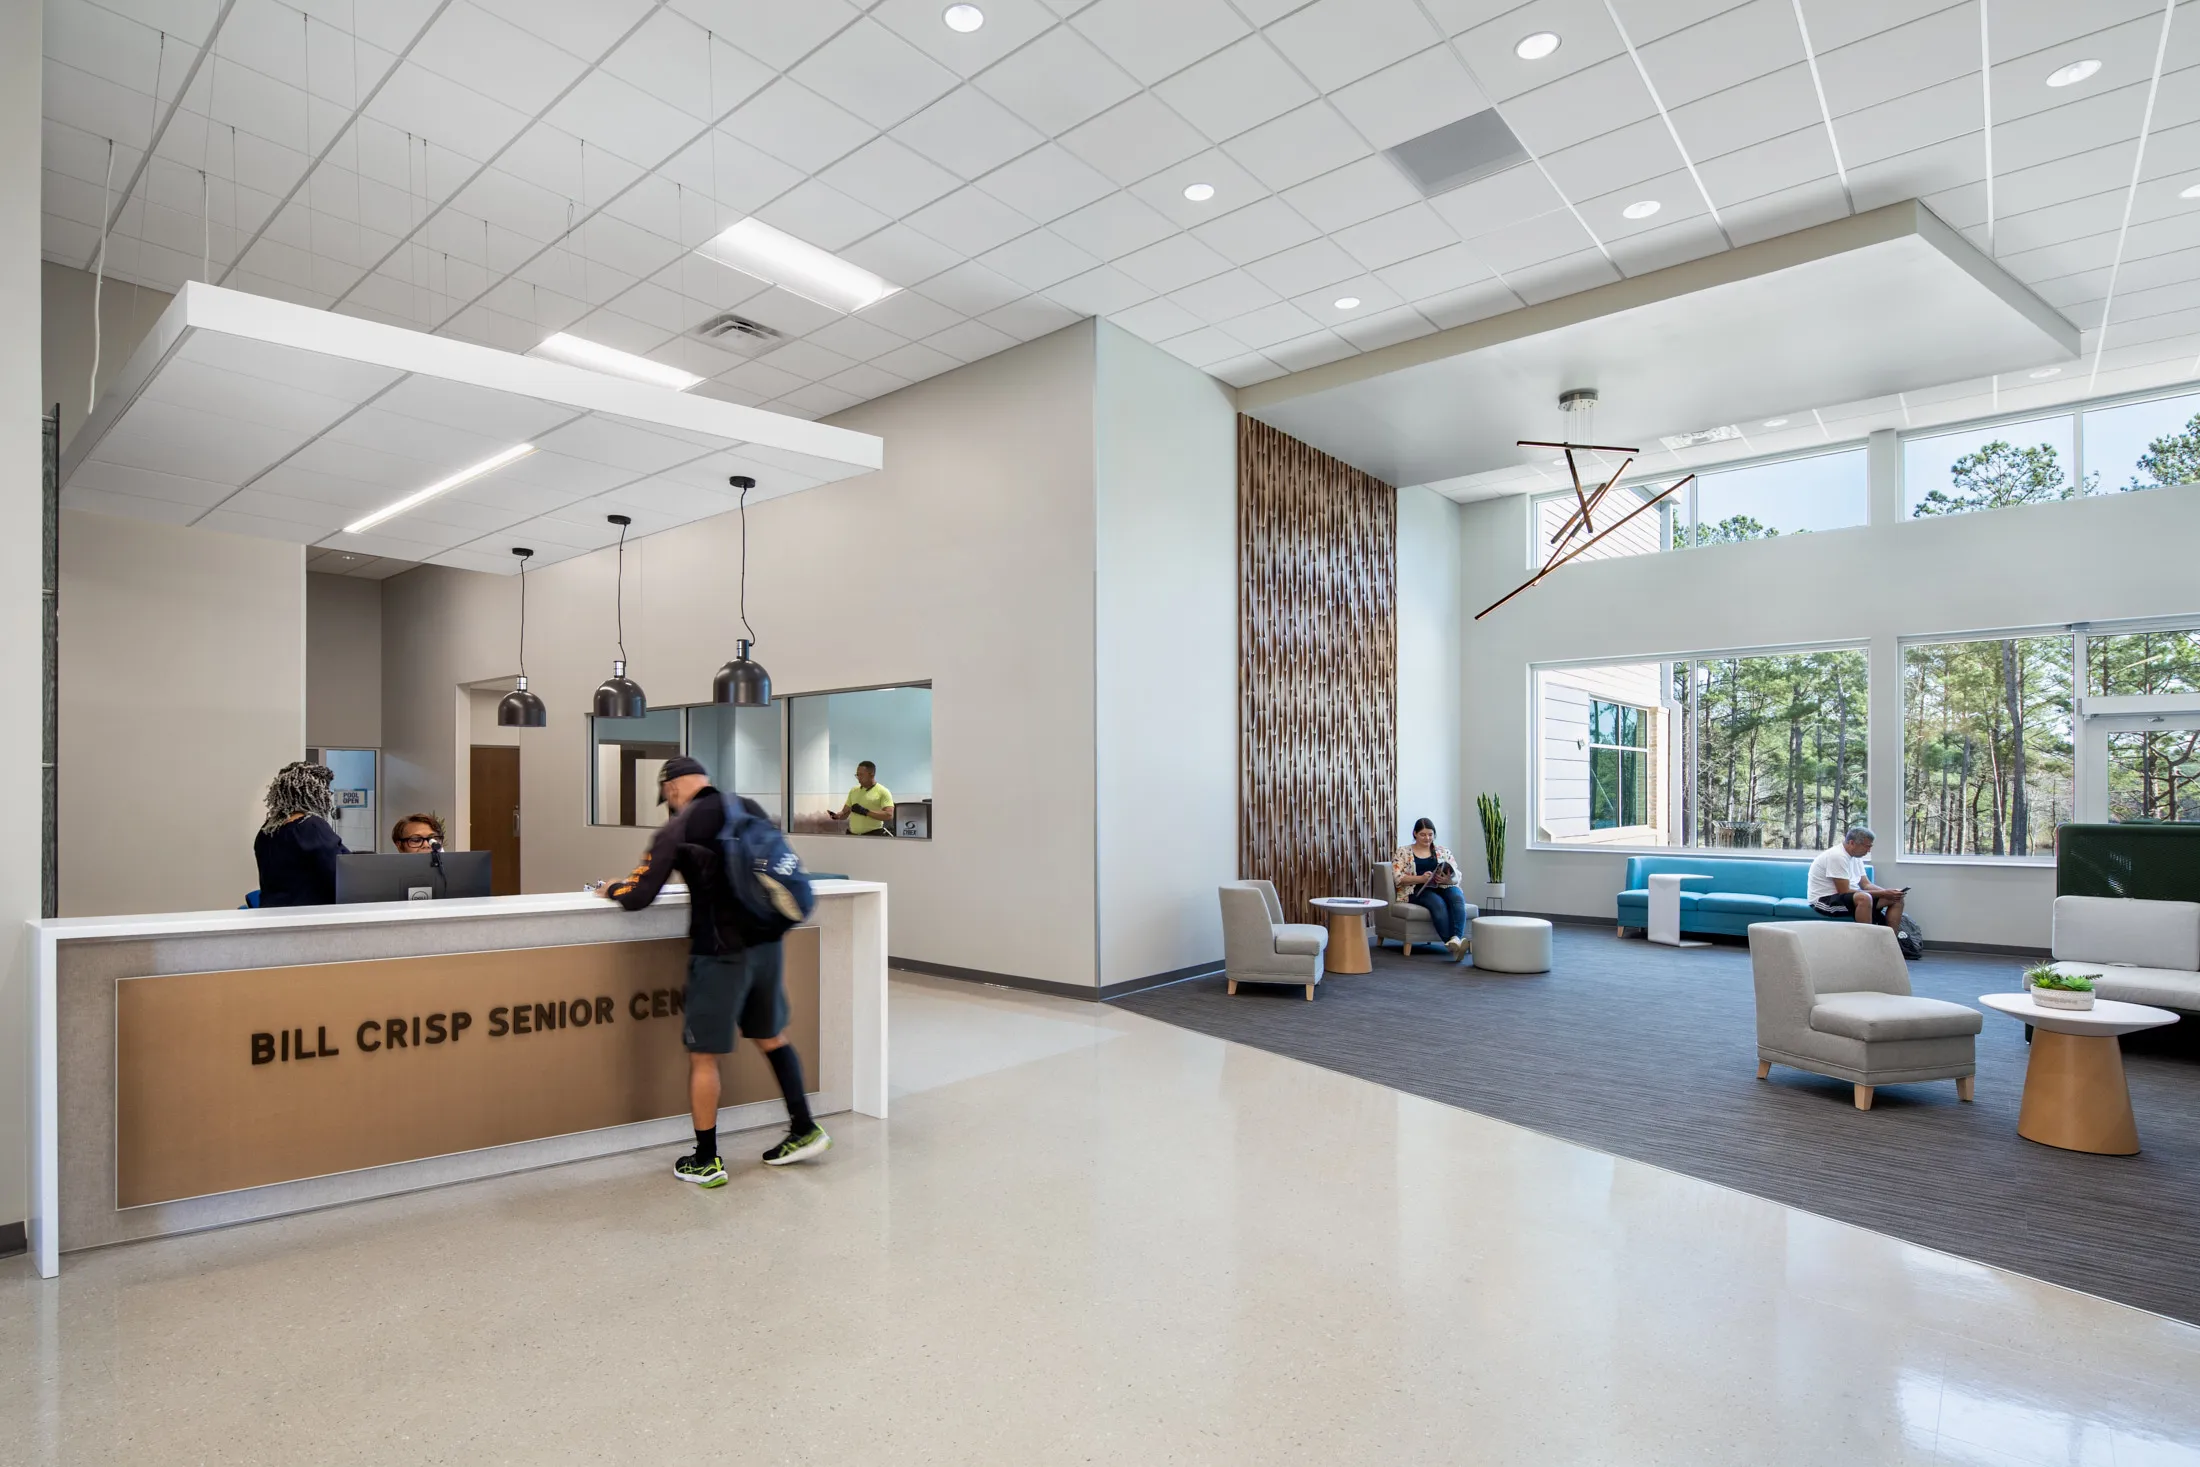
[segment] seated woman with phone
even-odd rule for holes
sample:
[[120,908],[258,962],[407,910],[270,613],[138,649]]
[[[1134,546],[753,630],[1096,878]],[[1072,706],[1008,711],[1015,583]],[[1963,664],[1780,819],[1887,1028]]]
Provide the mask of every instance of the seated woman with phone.
[[1440,938],[1453,958],[1459,956],[1467,941],[1467,904],[1458,884],[1458,870],[1450,851],[1436,843],[1436,830],[1433,821],[1423,816],[1414,823],[1412,844],[1398,848],[1393,861],[1394,883],[1400,895],[1428,911]]

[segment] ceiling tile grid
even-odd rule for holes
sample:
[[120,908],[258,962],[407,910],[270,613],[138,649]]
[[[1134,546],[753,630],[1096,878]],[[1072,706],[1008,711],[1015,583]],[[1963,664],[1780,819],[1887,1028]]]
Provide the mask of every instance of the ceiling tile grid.
[[[108,221],[108,273],[165,290],[195,277],[516,350],[560,329],[704,374],[711,395],[814,418],[1088,315],[1102,315],[1227,380],[1248,383],[1902,198],[1920,197],[2083,326],[2110,322],[2096,355],[2180,326],[2200,257],[2181,190],[2200,179],[2200,25],[2176,17],[2157,85],[2163,7],[2146,0],[1995,0],[1991,58],[1970,0],[1063,0],[988,0],[979,32],[949,31],[931,0],[615,0],[413,0],[361,8],[357,34],[327,6],[258,0],[204,9],[197,34],[160,34],[118,0],[48,0],[44,222],[49,257],[89,267]],[[688,253],[721,228],[751,215],[883,274],[901,291],[850,319]],[[1381,149],[1492,105],[1523,142],[1528,162],[1426,201]],[[728,309],[784,332],[782,341],[731,352],[685,333]],[[2102,69],[2077,86],[2049,88],[2055,67],[2091,57]],[[1521,38],[1547,29],[1561,44],[1538,61],[1515,54]],[[2136,190],[2130,183],[2151,91],[2154,117]],[[2116,371],[2171,370],[2164,355]]]

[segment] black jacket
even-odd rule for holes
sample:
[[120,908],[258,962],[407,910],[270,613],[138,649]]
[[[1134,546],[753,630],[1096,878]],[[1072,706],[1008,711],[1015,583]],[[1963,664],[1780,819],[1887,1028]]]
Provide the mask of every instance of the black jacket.
[[330,823],[316,815],[306,815],[256,837],[254,847],[259,875],[262,908],[333,904],[335,900],[336,857],[348,852]]
[[[726,820],[726,797],[714,787],[706,786],[683,810],[667,819],[656,833],[643,860],[628,877],[612,884],[605,893],[629,911],[650,906],[674,871],[680,874],[689,890],[691,953],[703,957],[740,951],[746,945],[733,923],[732,899],[724,883],[718,841]],[[736,795],[743,809],[757,818],[769,818],[758,803]]]

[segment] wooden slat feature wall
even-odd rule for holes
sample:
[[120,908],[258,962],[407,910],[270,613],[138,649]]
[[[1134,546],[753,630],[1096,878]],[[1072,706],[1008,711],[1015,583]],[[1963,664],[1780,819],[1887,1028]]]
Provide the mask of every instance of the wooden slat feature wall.
[[1391,854],[1396,808],[1397,495],[1393,488],[1262,422],[1239,416],[1240,651],[1240,869],[1243,876],[1273,881],[1289,922],[1313,921],[1312,896],[1365,894],[1368,863]]

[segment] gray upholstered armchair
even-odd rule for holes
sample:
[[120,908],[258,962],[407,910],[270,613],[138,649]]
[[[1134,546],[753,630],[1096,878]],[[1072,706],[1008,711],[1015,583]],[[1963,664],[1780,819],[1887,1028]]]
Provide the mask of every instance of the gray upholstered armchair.
[[1857,1109],[1869,1110],[1877,1085],[1955,1078],[1960,1100],[1972,1100],[1975,1072],[1975,1037],[1984,1024],[1981,1012],[1968,1006],[1913,996],[1905,963],[1892,930],[1874,923],[1805,921],[1752,924],[1748,930],[1755,990],[1760,1080],[1777,1063],[1851,1082]]
[[[1406,899],[1398,893],[1392,861],[1379,859],[1370,866],[1367,896],[1388,903],[1387,907],[1372,913],[1378,946],[1383,941],[1399,941],[1405,955],[1410,956],[1415,945],[1440,946],[1431,915],[1427,909]],[[1466,918],[1469,923],[1480,914],[1477,906],[1470,902],[1466,907]]]
[[1240,982],[1303,986],[1309,1001],[1325,972],[1324,957],[1329,931],[1322,925],[1284,923],[1281,906],[1273,885],[1264,879],[1225,883],[1219,888],[1225,943],[1227,990],[1234,995]]

